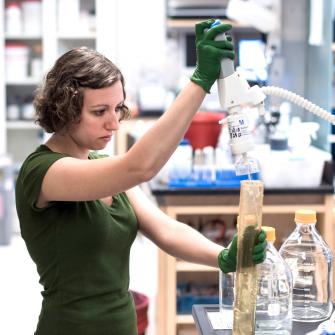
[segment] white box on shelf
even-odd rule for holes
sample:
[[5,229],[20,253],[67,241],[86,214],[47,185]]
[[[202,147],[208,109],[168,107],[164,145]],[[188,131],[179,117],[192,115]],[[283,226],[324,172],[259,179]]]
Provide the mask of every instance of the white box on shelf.
[[38,36],[41,35],[42,31],[42,5],[40,0],[31,0],[27,1],[23,1],[22,4],[22,11],[23,33],[26,35],[34,35]]
[[6,79],[7,81],[16,80],[25,80],[28,76],[29,54],[29,47],[23,43],[6,43],[5,48],[5,59]]

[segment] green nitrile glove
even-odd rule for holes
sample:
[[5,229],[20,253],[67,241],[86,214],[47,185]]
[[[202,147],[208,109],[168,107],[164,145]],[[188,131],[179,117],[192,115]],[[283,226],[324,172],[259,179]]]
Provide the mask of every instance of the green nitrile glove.
[[233,239],[229,246],[229,248],[226,248],[221,251],[218,256],[218,264],[220,269],[225,273],[233,272],[236,271],[237,255],[237,234],[235,234]]
[[254,264],[258,264],[263,262],[265,260],[266,256],[266,246],[267,248],[266,234],[264,230],[261,230],[258,235],[257,242],[255,245],[253,249],[252,257]]
[[224,41],[213,41],[217,34],[223,33],[231,29],[231,25],[223,24],[218,25],[206,31],[213,23],[215,19],[204,21],[196,24],[195,28],[196,38],[196,51],[197,57],[196,68],[191,78],[192,81],[200,86],[209,94],[210,90],[214,82],[218,79],[220,71],[220,63],[223,58],[227,58],[234,59],[235,55],[233,45],[229,39]]
[[[229,248],[224,249],[219,253],[218,258],[218,264],[221,270],[225,273],[233,272],[236,271],[237,255],[237,234],[235,234],[233,239],[229,247]],[[257,242],[253,249],[252,258],[255,265],[264,261],[266,254],[266,233],[262,230],[258,233]]]

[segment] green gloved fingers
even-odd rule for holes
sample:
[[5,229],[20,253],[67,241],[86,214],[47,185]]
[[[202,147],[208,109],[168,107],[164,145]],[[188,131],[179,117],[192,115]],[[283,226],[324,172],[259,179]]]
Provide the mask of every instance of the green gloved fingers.
[[205,33],[205,29],[209,29],[211,26],[215,21],[215,19],[210,19],[208,20],[196,23],[195,28],[196,40],[203,38],[203,37]]
[[223,33],[230,30],[233,27],[229,24],[220,24],[215,26],[211,28],[210,27],[211,27],[212,23],[210,23],[209,27],[206,27],[205,29],[208,28],[210,28],[210,29],[204,32],[204,29],[203,30],[201,34],[202,34],[203,38],[209,40],[214,40],[217,35]]
[[223,58],[227,58],[234,59],[235,55],[233,45],[230,40],[218,41],[214,40],[217,35],[225,32],[231,29],[231,25],[225,24],[221,24],[209,29],[215,20],[206,20],[195,25],[196,41],[196,46],[197,62],[195,70],[191,77],[191,80],[203,88],[208,94],[212,86],[219,76],[220,70],[220,63]]
[[233,272],[236,271],[237,253],[237,235],[235,235],[232,241],[227,249],[224,249],[219,253],[218,258],[218,264],[221,270],[225,273]]
[[266,239],[266,233],[262,230],[261,230],[257,238],[258,242],[255,245],[253,249],[253,252],[252,257],[254,264],[258,264],[261,263],[265,260],[266,254],[266,248],[267,244]]
[[262,229],[261,229],[257,237],[258,238],[258,242],[261,242],[266,241],[266,234],[264,230]]
[[[221,251],[218,256],[218,264],[220,269],[225,273],[233,272],[236,271],[237,257],[237,234],[235,234],[233,239],[228,248]],[[252,259],[254,264],[258,264],[264,261],[266,256],[266,244],[267,246],[266,238],[266,234],[262,229],[257,236],[257,241],[253,249],[252,254]]]

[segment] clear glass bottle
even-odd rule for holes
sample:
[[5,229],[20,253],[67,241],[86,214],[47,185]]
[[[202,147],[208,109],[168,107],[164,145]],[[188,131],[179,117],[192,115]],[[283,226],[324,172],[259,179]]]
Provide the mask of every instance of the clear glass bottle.
[[275,228],[264,226],[262,228],[266,233],[267,246],[266,249],[266,258],[263,263],[257,265],[258,283],[258,287],[256,307],[256,319],[255,334],[263,334],[290,335],[292,331],[292,275],[288,266],[280,255],[274,245],[275,239]]
[[[219,303],[220,311],[224,312],[228,310],[228,311],[232,311],[234,307],[235,285],[235,272],[225,273],[220,270],[219,273]],[[229,249],[231,245],[231,241],[227,247]]]
[[177,183],[182,183],[191,178],[192,168],[192,160],[193,150],[188,139],[183,139],[179,144],[175,151],[171,157],[171,164],[169,176],[170,181]]
[[323,239],[316,229],[316,213],[314,210],[303,209],[295,211],[295,218],[296,228],[282,245],[280,249],[280,253],[291,269],[293,278],[293,321],[316,322],[327,319],[330,315],[332,310],[332,293],[333,267],[332,263],[333,259],[332,251]]
[[[236,277],[235,279],[236,272],[225,273],[219,270],[219,305],[220,311],[222,318],[225,322],[227,329],[233,329],[233,315],[235,295],[235,283]],[[231,247],[229,243],[228,248]]]

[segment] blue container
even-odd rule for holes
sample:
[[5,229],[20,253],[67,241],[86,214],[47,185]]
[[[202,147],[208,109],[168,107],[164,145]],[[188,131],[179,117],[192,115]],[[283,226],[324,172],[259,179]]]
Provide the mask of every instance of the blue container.
[[177,296],[177,314],[191,314],[192,312],[192,306],[195,304],[214,304],[218,305],[219,303],[219,297],[217,296],[195,296],[191,294],[187,295]]
[[[216,172],[216,177],[215,181],[209,182],[207,180],[191,179],[182,180],[176,179],[170,179],[168,185],[169,187],[178,188],[239,188],[242,180],[248,180],[248,175],[237,176],[235,170],[222,170]],[[259,180],[259,173],[255,173],[250,176],[252,180]]]

